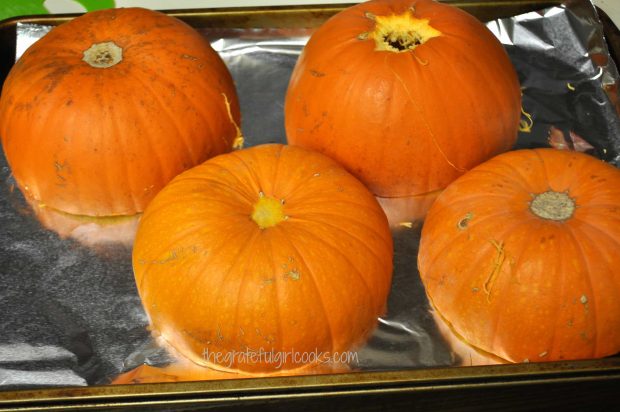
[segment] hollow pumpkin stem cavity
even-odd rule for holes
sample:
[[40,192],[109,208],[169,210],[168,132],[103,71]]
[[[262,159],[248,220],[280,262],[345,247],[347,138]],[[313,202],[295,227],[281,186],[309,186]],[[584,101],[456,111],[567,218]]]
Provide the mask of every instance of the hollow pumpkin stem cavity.
[[414,49],[432,38],[440,36],[441,32],[432,27],[427,19],[420,19],[415,17],[413,10],[408,10],[401,15],[379,16],[372,16],[376,27],[366,36],[362,36],[357,38],[373,38],[376,44],[375,51],[388,51],[398,53],[403,52],[407,52]]
[[259,195],[259,199],[254,205],[253,212],[251,216],[252,220],[258,225],[260,229],[264,229],[275,226],[288,218],[284,213],[283,206],[284,202],[275,198],[270,196],[266,196],[261,192]]
[[556,221],[564,221],[572,217],[576,207],[575,201],[567,193],[551,191],[546,192],[534,195],[533,199],[530,203],[530,210],[537,216],[544,219]]
[[107,68],[115,65],[119,63],[123,60],[122,53],[123,49],[111,41],[94,44],[89,48],[83,52],[83,61],[95,68]]

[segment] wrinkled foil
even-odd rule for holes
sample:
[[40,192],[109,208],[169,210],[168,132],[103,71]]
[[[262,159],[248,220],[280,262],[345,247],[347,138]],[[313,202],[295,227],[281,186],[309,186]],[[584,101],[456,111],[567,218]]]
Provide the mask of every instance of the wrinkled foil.
[[[87,247],[74,239],[61,237],[41,225],[15,185],[4,157],[0,155],[0,380],[1,389],[106,384],[119,374],[141,365],[163,366],[174,360],[150,337],[146,318],[133,280],[130,246],[107,244]],[[587,152],[616,165],[620,162],[620,128],[616,100],[618,74],[603,38],[601,25],[592,6],[581,2],[578,7],[556,7],[491,22],[487,25],[505,46],[519,74],[523,92],[523,114],[517,147],[536,147],[547,146]],[[283,111],[285,91],[295,63],[310,34],[309,29],[200,29],[224,59],[236,82],[243,116],[242,127],[248,146],[271,142],[285,142]],[[353,370],[383,370],[458,365],[462,362],[442,337],[435,324],[417,271],[416,257],[421,225],[394,229],[394,278],[386,315],[379,319],[378,327],[371,339],[359,352]],[[51,28],[39,25],[19,24],[17,30],[17,57]]]

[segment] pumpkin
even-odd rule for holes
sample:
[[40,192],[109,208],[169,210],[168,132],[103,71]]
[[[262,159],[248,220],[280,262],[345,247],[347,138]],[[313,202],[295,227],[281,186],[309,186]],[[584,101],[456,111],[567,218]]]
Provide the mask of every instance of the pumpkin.
[[4,84],[0,101],[0,134],[6,157],[19,186],[27,197],[50,208],[73,214],[97,216],[128,215],[141,212],[157,192],[177,174],[217,154],[229,151],[238,138],[239,108],[233,81],[224,63],[203,37],[185,23],[161,13],[138,8],[127,8],[90,12],[55,28],[27,50],[11,70]]
[[470,171],[450,185],[437,199],[430,209],[422,230],[418,261],[420,275],[431,303],[437,312],[464,341],[476,348],[510,362],[595,358],[614,354],[620,351],[620,258],[620,170],[586,154],[552,149],[536,149],[510,152],[496,157]]
[[376,200],[363,184],[326,156],[299,148],[274,144],[258,146],[215,157],[177,177],[159,193],[147,208],[139,224],[133,251],[133,264],[137,288],[154,333],[182,355],[199,365],[222,371],[265,374],[311,368],[324,357],[356,348],[370,335],[384,310],[391,282],[393,247],[387,218]]
[[299,58],[291,77],[285,100],[285,124],[288,143],[316,150],[334,158],[369,187],[379,197],[401,197],[422,195],[443,189],[453,180],[472,167],[512,147],[516,140],[520,113],[520,89],[516,73],[503,47],[488,29],[471,15],[452,6],[428,0],[375,0],[352,6],[332,17],[312,35]]

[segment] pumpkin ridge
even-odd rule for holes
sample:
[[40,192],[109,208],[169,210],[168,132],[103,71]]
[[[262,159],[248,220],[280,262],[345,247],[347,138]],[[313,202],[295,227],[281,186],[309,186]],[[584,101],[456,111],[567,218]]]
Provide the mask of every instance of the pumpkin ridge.
[[287,241],[292,249],[298,256],[302,265],[306,268],[308,275],[305,277],[310,279],[317,295],[317,299],[320,304],[321,309],[322,307],[323,317],[328,327],[330,342],[330,352],[334,353],[335,336],[332,321],[326,309],[325,302],[323,295],[314,277],[314,273],[308,265],[306,260],[294,243],[291,239],[290,235],[286,230],[281,230],[282,238]]
[[421,108],[417,101],[414,100],[412,95],[409,89],[404,81],[400,75],[394,70],[392,66],[387,63],[387,54],[385,60],[384,58],[384,63],[396,78],[408,97],[408,99],[412,104],[416,111],[419,118],[421,118],[425,128],[427,131],[434,145],[444,159],[448,164],[451,167],[458,172],[463,172],[467,169],[462,169],[457,166],[449,159],[444,151],[440,146],[430,125],[423,114],[424,113]]
[[[562,306],[560,305],[555,305],[555,313],[553,313],[553,318],[555,321],[551,330],[552,331],[547,351],[551,356],[556,357],[554,353],[552,355],[552,351],[556,353],[556,347],[557,333],[560,328],[557,327],[561,320]],[[559,263],[559,273],[561,273],[559,285],[555,285],[559,292],[559,296],[564,296],[565,291],[566,287],[566,279],[567,277],[563,274],[567,273],[565,269],[567,265],[560,256]],[[558,240],[558,243],[563,244],[562,240]],[[563,232],[559,232],[565,236],[567,235]],[[575,243],[574,241],[571,243]]]
[[[497,89],[494,87],[488,87],[493,91],[489,96],[489,100],[493,100],[496,104],[495,108],[502,108],[504,111],[506,106],[512,106],[512,100],[503,95],[497,93]],[[519,95],[517,104],[518,108],[514,111],[519,113],[519,116],[515,117],[514,122],[515,131],[513,136],[511,136],[510,145],[506,147],[504,147],[502,151],[511,149],[516,142],[518,135],[518,125],[522,106],[521,105],[521,95]],[[466,54],[455,47],[455,51],[459,54],[461,60],[471,62],[472,67],[476,67],[477,62],[473,60]],[[501,122],[501,132],[503,136],[509,136],[510,134],[511,125],[506,122]],[[493,81],[489,80],[488,77],[489,72],[482,70],[477,72],[477,76],[481,76],[486,84],[493,84]],[[497,155],[497,151],[493,152],[490,152],[492,156]],[[473,99],[472,102],[476,103],[476,99]],[[511,65],[510,69],[514,71],[514,69]],[[477,107],[477,103],[472,106]],[[520,82],[516,79],[517,84]]]
[[[189,155],[192,164],[196,164],[199,162],[198,157],[195,151],[191,150],[187,140],[187,136],[182,131],[183,128],[179,125],[177,116],[170,112],[168,105],[163,102],[159,95],[150,82],[146,82],[134,73],[131,77],[131,80],[140,84],[143,89],[147,89],[156,101],[155,103],[163,108],[163,112],[169,120],[168,124],[172,125],[178,138],[176,142],[180,142],[183,148],[185,153]],[[181,90],[175,90],[175,92],[180,94],[188,101],[190,101],[186,94]],[[163,76],[157,76],[159,81],[163,81]],[[209,148],[209,152],[212,152],[212,148]],[[166,80],[170,85],[172,83]],[[210,134],[213,132],[210,129]]]
[[[620,239],[615,238],[611,236],[606,232],[596,226],[592,225],[591,222],[587,222],[582,220],[578,218],[571,218],[573,219],[580,222],[586,229],[592,230],[597,232],[598,234],[603,235],[609,239],[618,246],[618,249],[620,249]],[[620,276],[617,276],[612,279],[620,279]],[[585,230],[581,229],[580,232],[584,231]]]
[[[173,233],[175,238],[186,238],[195,233],[198,232],[203,236],[212,234],[213,230],[210,228],[205,228],[203,225],[198,227],[189,227],[182,231]],[[168,243],[162,243],[157,244],[158,248],[153,247],[153,249],[158,251],[150,255],[154,257],[149,260],[161,260],[167,255],[172,248]],[[155,213],[160,213],[150,206],[148,215],[143,215],[140,225],[147,225],[151,223],[144,223],[150,221],[150,215],[156,211]],[[143,290],[143,280],[148,276],[148,270],[146,270],[138,283],[138,290]],[[145,257],[135,257],[133,260],[139,261]],[[229,230],[230,238],[236,234]],[[208,262],[207,258],[206,262]]]
[[[463,53],[461,48],[457,47],[452,47],[450,51],[455,54],[458,53],[458,60],[466,62],[469,66],[476,67],[478,66],[478,62],[471,59],[467,53]],[[450,33],[444,30],[444,33],[449,34],[451,38],[457,39],[465,44],[465,49],[478,46],[480,45],[471,45],[471,41],[481,39],[480,37],[473,37],[468,39],[459,33]],[[504,96],[497,94],[495,88],[491,88],[494,96],[493,101],[498,102],[498,106],[501,107],[503,103],[509,101]],[[483,70],[484,71],[477,71],[476,74],[484,78],[484,83],[489,84],[493,84],[493,82],[488,79],[488,72]],[[440,48],[433,48],[433,52],[439,54],[439,50],[443,50]],[[445,62],[456,58],[452,57],[449,59],[444,59]],[[502,123],[502,126],[505,128],[509,125]],[[494,36],[489,30],[489,35]],[[473,99],[472,102],[476,102],[476,99]],[[520,96],[518,100],[521,100]],[[516,135],[514,139],[516,141]]]
[[[4,84],[0,89],[4,91],[10,88],[14,103],[10,105],[3,105],[1,112],[5,120],[0,121],[0,126],[4,131],[0,136],[1,140],[5,144],[11,140],[9,137],[14,135],[8,133],[9,124],[14,122],[7,119],[14,119],[18,106],[31,103],[31,99],[28,99],[29,96],[38,95],[41,89],[40,84],[50,74],[47,69],[40,78],[30,79],[24,88],[15,93],[15,87],[10,87],[10,83],[19,82],[19,80],[14,80],[15,75],[9,72]],[[37,141],[30,140],[30,149],[41,147]],[[29,64],[25,67],[32,67],[30,71],[38,72],[39,66],[36,64]],[[46,135],[44,132],[35,134],[42,140]],[[56,109],[49,105],[46,114]],[[23,153],[23,158],[30,159],[33,157]],[[23,140],[20,143],[20,152],[24,149]],[[0,101],[4,103],[7,100],[3,97]],[[36,93],[32,93],[34,89],[38,89]],[[22,74],[18,79],[23,76]],[[8,106],[8,112],[6,108]]]
[[[286,146],[283,145],[278,147],[277,154],[275,154],[275,158],[276,158],[275,162],[273,175],[271,181],[273,193],[281,193],[278,189],[279,175],[281,162],[281,157],[283,154]],[[284,194],[283,197],[285,199],[288,197]]]
[[[259,190],[253,192],[258,196],[263,190],[262,183],[264,179],[260,176],[258,176],[251,166],[247,163],[243,157],[238,155],[237,152],[234,151],[229,154],[234,157],[238,160],[240,165],[243,165],[247,173],[248,178],[247,182],[251,183],[255,182],[258,186],[257,189]],[[250,190],[254,190],[254,188],[250,188]]]
[[[547,164],[538,150],[534,150],[535,155],[539,162],[541,171],[543,175],[542,181],[548,182],[549,190],[556,193],[561,191],[551,187],[553,180],[554,179],[550,179],[550,175],[547,168]],[[576,208],[576,203],[575,199],[572,199],[575,204],[574,205]],[[538,173],[534,172],[533,175],[538,176]],[[567,188],[566,191],[570,191],[570,188]],[[574,210],[572,214],[574,216]]]
[[[240,260],[248,261],[248,252],[257,240],[259,233],[258,231],[253,231],[253,234],[251,231],[251,236],[250,240],[246,242],[245,247],[241,248],[244,251],[238,255],[233,261],[235,264]],[[239,288],[237,292],[236,298],[236,302],[242,302],[241,298],[244,287],[246,284],[246,280],[248,277],[248,270],[243,270],[239,283]],[[236,303],[235,307],[233,321],[233,330],[239,330],[240,327],[239,322],[239,315],[240,309],[242,305]],[[223,279],[222,284],[225,283],[226,275]],[[233,340],[238,340],[235,336]],[[204,272],[200,271],[199,273]]]
[[[523,183],[523,187],[528,193],[532,194],[532,184],[529,177],[523,174],[519,167],[515,167],[508,163],[504,163],[502,158],[500,156],[499,160],[502,164],[506,165],[508,169],[511,173],[511,176],[503,176],[509,179],[514,180],[517,176]],[[536,171],[530,171],[530,173],[533,177],[537,175]],[[545,183],[548,188],[549,182],[550,181],[546,180]],[[552,149],[555,150],[557,149]]]
[[[201,101],[197,102],[180,88],[176,87],[174,83],[146,65],[141,65],[139,69],[149,73],[163,83],[165,83],[174,87],[176,93],[180,95],[188,102],[190,102],[192,107],[198,112],[202,112],[202,116],[199,117],[203,120],[212,118],[208,115],[207,106]],[[217,102],[221,101],[221,88],[217,92],[211,89],[202,88],[203,92],[207,92],[210,96],[208,96],[208,101]],[[226,139],[224,131],[221,132],[217,134],[224,143],[225,151],[230,151],[231,143]],[[208,134],[213,136],[217,135],[214,132],[212,121],[204,121],[204,123],[208,129]],[[209,154],[218,150],[212,146],[207,148]],[[193,87],[199,87],[199,82],[193,84]],[[179,127],[175,120],[174,124],[176,128]],[[227,110],[224,106],[224,116],[227,112]],[[185,146],[187,143],[185,140],[184,142]],[[219,104],[217,106],[219,110]],[[167,111],[167,106],[165,106]]]
[[445,324],[449,328],[450,332],[454,334],[457,338],[472,348],[475,352],[492,358],[497,360],[497,363],[508,363],[509,361],[497,355],[480,348],[467,339],[456,330],[454,326],[438,309],[434,303],[431,297],[426,294],[427,298],[429,302],[430,307]]
[[[316,178],[316,173],[322,175],[333,171],[335,169],[331,166],[325,169],[321,169],[313,173],[312,171],[308,171],[308,176],[302,180],[300,178],[289,192],[282,195],[288,200],[293,199],[298,190],[307,189],[306,186],[307,183],[314,178]],[[305,200],[304,203],[308,203]]]
[[[117,207],[114,196],[108,195],[114,192],[114,187],[119,183],[115,181],[110,173],[100,173],[103,177],[101,184],[98,188],[98,193],[106,193],[105,200],[106,205],[105,209],[113,210],[113,214],[128,213],[125,207],[123,212],[119,212],[120,208]],[[79,140],[84,141],[90,141],[105,142],[106,138],[102,138],[108,131],[110,126],[106,124],[87,131],[83,129],[79,129]],[[101,161],[100,170],[107,170],[119,160],[114,157],[121,150],[116,150],[113,155],[100,151],[97,159]],[[73,160],[77,160],[84,156],[84,145],[69,144],[71,145],[65,145],[65,154]],[[86,188],[92,185],[87,173],[78,173],[73,176],[74,187],[79,188]],[[81,190],[72,190],[77,198],[77,208],[75,201],[72,206],[77,210],[85,210],[82,205],[90,203],[86,194]],[[106,89],[102,88],[103,92],[98,94],[98,98],[99,107],[103,108],[107,111],[107,96]],[[100,209],[101,201],[97,202],[97,209]],[[110,121],[109,124],[114,125],[116,121]],[[126,204],[124,200],[121,200],[122,204]],[[90,212],[95,215],[99,212]],[[138,210],[135,212],[141,212],[144,210]],[[93,167],[92,163],[87,166]],[[108,209],[109,204],[113,206]],[[62,210],[59,206],[58,209]]]
[[[266,261],[271,263],[272,270],[275,280],[275,288],[272,294],[275,294],[275,303],[273,306],[276,313],[277,336],[275,338],[277,342],[280,342],[280,347],[284,347],[283,343],[285,342],[285,335],[283,329],[284,322],[283,321],[281,304],[282,290],[283,286],[280,276],[275,276],[275,274],[279,273],[279,269],[276,264],[275,260],[274,247],[271,236],[263,237],[265,244],[265,249],[269,255]],[[277,231],[282,231],[282,228],[273,228]]]
[[[609,239],[618,246],[619,251],[620,249],[620,239],[610,236],[609,233],[608,233],[601,229],[597,226],[593,225],[591,221],[582,219],[576,216],[572,216],[570,220],[573,221],[578,222],[582,225],[593,230],[595,230],[602,235],[606,236]],[[618,220],[620,225],[620,218],[614,220]],[[618,205],[613,205],[616,206]]]
[[[223,166],[214,157],[213,161],[208,161],[199,166],[203,176],[197,177],[192,176],[190,177],[182,176],[181,178],[185,180],[189,179],[196,180],[200,180],[206,182],[210,182],[214,184],[226,184],[209,176],[207,171],[209,167],[214,167],[226,173],[229,178],[233,178],[237,183],[239,187],[235,187],[234,191],[246,198],[249,204],[253,204],[257,200],[253,197],[258,195],[260,189],[258,186],[254,187],[253,184],[256,182],[246,176],[242,178],[228,168]],[[233,152],[227,153],[232,154]]]
[[[476,226],[481,224],[488,220],[492,219],[496,219],[499,217],[510,213],[510,211],[504,210],[496,213],[490,214],[486,214],[483,216],[478,216],[474,215],[473,218],[475,221],[474,223]],[[446,250],[453,246],[452,242],[447,242],[441,249],[437,251],[437,255],[429,259],[429,266],[435,265],[437,261],[443,254]],[[457,236],[465,236],[467,232],[464,230],[457,234]],[[443,209],[453,209],[452,204],[443,207]],[[485,200],[480,196],[475,196],[481,200]],[[470,207],[465,209],[471,210],[475,207]],[[468,212],[464,210],[463,217]],[[454,222],[455,228],[458,224],[458,222]],[[453,237],[452,240],[455,241],[457,237]],[[454,204],[458,207],[458,202]],[[477,267],[477,265],[472,265],[472,267]]]
[[[502,315],[505,311],[507,305],[500,305],[499,307],[497,319],[497,326],[493,332],[493,338],[492,345],[490,348],[493,352],[491,353],[499,353],[500,351],[496,349],[495,343],[498,336],[497,331],[499,328]],[[515,257],[513,267],[510,274],[512,277],[515,271],[519,273],[517,266],[527,254],[527,248],[522,248]],[[557,336],[557,332],[556,328],[552,328],[552,332],[546,350],[547,354],[551,354],[554,349]],[[556,324],[560,322],[561,316],[556,316],[562,312],[562,308],[559,304],[552,307],[556,311],[551,318],[555,320]],[[565,288],[566,276],[560,276],[561,280],[559,289],[560,291],[559,295],[562,296]],[[526,360],[524,359],[512,359],[509,357],[505,357],[512,362],[521,362]],[[562,231],[553,231],[557,235],[562,235]],[[561,269],[557,273],[565,273],[561,265]],[[557,244],[563,244],[562,240],[558,240]],[[560,259],[560,264],[565,266],[562,259]],[[517,281],[521,284],[521,279],[517,277]],[[546,276],[546,273],[541,273],[540,276]],[[530,357],[528,359],[532,361],[536,360]],[[528,242],[525,244],[529,245],[534,242]],[[557,289],[557,282],[553,287]],[[544,342],[537,342],[541,344],[547,344]],[[534,218],[529,220],[531,221],[537,219]],[[537,352],[538,354],[543,352]]]
[[306,216],[315,216],[324,217],[327,219],[337,219],[340,221],[346,221],[351,222],[367,230],[372,233],[378,238],[390,241],[387,238],[364,222],[358,221],[347,216],[335,214],[309,212],[289,218],[291,222],[306,222],[331,226],[343,233],[347,234],[366,246],[368,245],[352,234],[344,230],[340,227],[323,220],[319,222],[315,220],[305,217]]
[[[243,259],[247,260],[247,252],[254,243],[259,233],[258,231],[250,231],[245,228],[241,228],[238,232],[228,235],[227,239],[231,239],[236,237],[247,240],[240,242],[241,246],[235,255],[230,260],[231,263],[226,270],[220,277],[221,281],[218,284],[217,290],[212,295],[215,302],[227,301],[227,294],[222,295],[222,286],[226,284],[231,275],[240,264]],[[209,273],[204,271],[211,259],[205,259],[201,265],[201,270],[194,271],[194,275],[191,282],[185,282],[189,292],[179,294],[179,296],[185,296],[184,301],[188,306],[192,306],[193,302],[201,299],[201,295],[196,286],[200,284],[199,280],[204,277],[204,273]],[[215,326],[221,330],[220,322],[216,317],[210,324]],[[227,243],[227,240],[222,240],[218,249]],[[217,255],[214,249],[209,251],[211,256]],[[166,342],[178,350],[172,342],[168,341]],[[199,362],[204,365],[204,358]],[[239,305],[236,305],[236,311]],[[205,341],[200,343],[206,344]],[[244,278],[245,272],[242,276]]]
[[[334,252],[343,258],[349,265],[357,275],[357,276],[361,281],[372,300],[372,290],[369,285],[366,279],[362,273],[350,259],[336,247],[328,242],[326,238],[320,238],[315,234],[303,229],[298,226],[296,230],[303,232],[310,237],[312,237],[324,243],[329,246]],[[380,260],[368,246],[364,245],[379,262]],[[351,236],[360,243],[363,243],[356,238]],[[373,306],[374,308],[377,302],[373,301]],[[341,233],[347,233],[346,231],[340,230]]]
[[[476,347],[481,349],[485,352],[496,353],[495,346],[497,335],[496,331],[498,330],[500,324],[501,316],[506,305],[497,303],[493,306],[499,306],[499,315],[494,317],[492,336],[490,347],[485,348],[478,344],[474,345]],[[510,235],[514,233],[521,224],[521,222],[515,222],[497,236],[494,237],[497,239],[501,239],[505,249],[505,240],[510,238]],[[471,262],[469,266],[470,271],[476,272],[480,266],[481,263],[490,257],[481,252],[477,259]],[[463,291],[472,286],[466,282],[460,284],[457,290],[453,295],[453,299],[463,295]],[[481,292],[486,294],[486,300],[489,304],[492,291],[491,287],[488,293],[483,290],[486,279],[481,290]],[[493,248],[497,247],[490,241],[494,239],[485,234],[484,236],[487,240],[486,244],[490,244]],[[502,271],[501,266],[494,281],[497,282],[498,278],[501,274]],[[472,276],[461,274],[460,276],[466,279],[471,279]],[[504,263],[508,258],[508,254],[505,252]],[[453,330],[457,331],[458,330],[453,324]],[[496,299],[500,299],[496,293]]]
[[[153,168],[150,170],[151,176],[150,182],[159,182],[164,181],[164,176],[172,176],[172,172],[168,163],[164,161],[162,156],[156,145],[152,144],[147,144],[142,146],[142,149],[150,151],[147,153],[140,154],[158,159],[156,163],[159,167]],[[148,126],[151,121],[144,110],[137,110],[140,105],[138,99],[140,95],[136,93],[131,95],[132,99],[133,105],[126,105],[130,108],[132,117],[136,123],[138,129],[142,131],[148,130]],[[150,136],[146,138],[150,140]]]
[[[19,82],[19,80],[14,80],[14,76],[18,78],[29,76],[29,80],[26,86],[22,88],[16,94],[15,87],[11,87],[11,92],[14,101],[24,104],[32,96],[41,94],[41,85],[53,70],[49,69],[41,70],[42,64],[49,61],[56,62],[56,59],[45,59],[40,63],[38,62],[30,63],[29,59],[24,61],[26,65],[27,71],[24,73],[19,73],[13,76],[10,71],[1,90],[9,90],[9,83]],[[32,74],[29,73],[31,72],[37,73],[42,71],[44,74],[32,79]],[[8,112],[12,115],[18,106],[14,104],[9,106],[13,112]],[[35,88],[39,89],[36,94],[32,92]],[[5,115],[6,118],[12,118],[12,116]]]
[[[471,110],[475,113],[479,113],[479,106],[477,103],[477,99],[470,87],[462,87],[462,91],[467,95],[467,100],[472,103]],[[457,47],[449,50],[456,55],[458,53],[459,57],[455,59],[462,61],[467,61],[469,66],[475,67],[477,66],[477,62],[470,59],[465,53],[461,53]],[[458,78],[460,83],[468,86],[468,82],[464,81],[460,70],[456,70],[454,66],[447,64],[443,65],[450,70],[453,77]],[[484,148],[485,158],[496,153],[488,149],[492,146],[487,139],[480,139],[476,142],[480,145],[481,141]],[[432,52],[439,57],[440,60],[444,62],[456,58],[454,57],[448,58],[440,51],[443,49],[439,48],[432,48]],[[433,77],[437,73],[433,71],[429,71],[429,73],[433,78],[433,83],[439,87],[442,85],[441,79],[437,80]],[[502,103],[505,99],[498,98],[498,94],[493,93],[493,101]],[[477,76],[483,77],[486,71],[482,70],[477,72]],[[446,100],[441,100],[445,113]],[[487,138],[495,138],[495,136],[488,135]],[[506,125],[502,122],[502,128],[505,129]],[[489,84],[493,84],[491,81],[485,80]],[[483,116],[472,116],[475,118],[480,118]],[[494,91],[494,87],[490,87],[488,88]],[[501,134],[506,134],[504,129]],[[447,95],[451,92],[448,90]],[[460,124],[457,129],[462,126]]]
[[[363,207],[368,207],[356,202],[351,200],[343,199],[338,199],[336,203],[341,204],[346,204],[354,206]],[[304,201],[304,206],[309,206],[322,203],[324,202],[319,200],[318,202],[312,202]],[[378,209],[375,210],[381,217],[383,214],[382,210]],[[288,197],[291,198],[291,196]]]
[[[489,94],[489,100],[495,101],[495,108],[505,108],[508,104],[512,105],[511,101],[506,99],[506,96],[497,94],[494,81],[488,78],[488,72],[484,70],[476,70],[477,75],[484,79],[484,83],[494,86],[488,88],[492,91]],[[479,65],[477,61],[470,58],[467,53],[463,53],[461,48],[457,47],[454,47],[450,50],[459,56],[456,58],[466,62],[472,67],[478,67]],[[520,117],[516,117],[514,120],[514,134],[511,138],[511,145],[503,149],[508,150],[513,146],[517,139],[518,126]],[[505,122],[501,122],[503,136],[508,136],[511,125]],[[519,115],[521,112],[521,97],[519,97],[518,108]],[[498,154],[498,152],[491,152],[492,156]],[[462,36],[458,36],[458,39],[463,41]],[[472,102],[476,103],[477,99],[471,99]],[[478,104],[474,104],[473,107],[477,108]],[[439,51],[433,50],[437,53]],[[513,71],[515,70],[511,67]]]
[[[210,177],[204,176],[199,177],[182,177],[177,181],[182,182],[187,182],[193,180],[211,186],[216,186],[226,190],[227,189],[231,195],[233,194],[237,195],[245,200],[248,204],[252,204],[256,201],[250,197],[247,191],[238,188],[233,185],[228,185],[218,180],[213,179]],[[237,179],[237,182],[242,185],[244,185],[244,183]],[[223,170],[229,170],[222,167],[219,167]],[[210,165],[214,165],[216,163],[210,163]],[[237,177],[231,174],[232,176]]]
[[[419,76],[423,78],[423,82],[427,82],[432,84],[439,90],[444,91],[443,87],[444,83],[442,78],[437,79],[437,73],[433,70],[422,70]],[[434,144],[440,151],[441,155],[446,159],[451,167],[459,173],[460,175],[468,170],[466,167],[458,167],[455,162],[449,161],[448,156],[440,147],[433,133],[431,135]],[[436,49],[440,49],[431,47],[429,53],[433,53],[438,56],[441,62],[450,61],[450,60],[443,57]],[[443,100],[439,99],[437,103],[441,104],[441,112],[445,113],[447,112],[446,107],[449,100]],[[451,131],[450,136],[458,136],[459,130],[460,128],[462,131],[462,125],[460,123]],[[450,64],[444,64],[443,66],[451,69],[452,73],[458,75],[459,71],[454,69]],[[437,183],[432,185],[430,183],[426,185],[435,189],[430,191],[442,190],[438,188]],[[488,146],[487,142],[481,139],[477,141],[478,145],[482,141],[487,148]],[[467,90],[468,97],[470,95],[469,88],[463,86],[462,90]],[[445,95],[450,95],[454,90],[447,90]],[[476,103],[471,106],[476,110],[478,106]],[[447,122],[452,130],[452,122]],[[447,148],[450,149],[450,144],[446,143]],[[453,153],[453,155],[458,157],[458,153]],[[472,103],[476,101],[475,99],[471,99]],[[425,116],[423,116],[425,123],[429,123],[425,120]],[[458,78],[462,78],[459,75]],[[460,82],[464,84],[466,82]]]
[[[468,181],[474,181],[478,179],[478,174],[485,174],[497,176],[504,179],[509,182],[510,185],[518,185],[520,189],[529,194],[532,192],[530,185],[528,181],[525,177],[519,174],[517,170],[516,173],[509,164],[505,164],[508,168],[511,174],[506,174],[483,166],[484,164],[471,170],[471,174],[467,176]],[[493,168],[497,170],[497,167]]]
[[239,208],[241,200],[237,199],[227,199],[223,196],[218,194],[210,194],[212,195],[202,197],[201,203],[218,203],[226,206],[230,208],[230,212],[228,216],[232,217],[237,215],[247,217],[246,213],[240,210],[234,210]]
[[[513,196],[505,191],[499,191],[501,192],[485,193],[484,195],[476,194],[464,196],[459,196],[458,200],[451,202],[450,206],[458,207],[462,203],[468,205],[473,201],[482,201],[485,199],[494,198],[498,198],[498,201],[502,200],[508,200]],[[467,207],[466,209],[471,207]]]
[[[590,265],[578,237],[575,233],[575,229],[570,225],[565,225],[568,233],[572,239],[572,243],[575,245],[578,257],[581,262],[581,267],[585,269],[585,276],[584,276],[589,287],[588,303],[592,305],[593,308],[590,312],[592,317],[593,345],[591,352],[591,356],[596,356],[599,344],[598,341],[600,337],[599,328],[597,323],[596,306],[597,301],[594,294],[594,286],[590,275],[591,271]],[[580,231],[580,236],[584,236],[583,231]]]
[[[99,154],[100,158],[107,160],[102,170],[109,170],[108,164],[113,163],[121,164],[123,177],[127,182],[132,205],[134,210],[140,210],[136,195],[137,195],[135,188],[137,186],[133,178],[133,174],[129,172],[130,164],[127,160],[127,150],[117,150],[114,157],[110,160],[110,156],[103,152]],[[116,143],[123,148],[126,148],[126,133],[123,133],[118,123],[118,117],[115,113],[117,108],[112,103],[109,107],[109,126],[112,130],[113,135],[118,136],[120,141]],[[109,191],[105,199],[114,199],[114,196]],[[112,100],[105,92],[103,100]],[[80,182],[76,187],[83,187]],[[111,209],[117,209],[113,204]],[[139,191],[140,195],[145,192]]]

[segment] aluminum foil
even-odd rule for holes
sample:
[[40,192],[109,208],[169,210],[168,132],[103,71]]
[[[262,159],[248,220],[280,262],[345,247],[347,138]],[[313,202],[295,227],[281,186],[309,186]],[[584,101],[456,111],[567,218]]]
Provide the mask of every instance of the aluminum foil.
[[572,2],[573,7],[556,7],[491,22],[486,25],[505,46],[519,75],[523,94],[523,115],[517,148],[549,146],[564,149],[587,152],[615,165],[620,166],[620,129],[619,108],[613,103],[617,101],[618,72],[605,43],[602,26],[591,4],[584,2]]
[[[29,206],[15,186],[4,157],[0,155],[0,383],[2,389],[37,387],[106,384],[118,374],[144,364],[162,366],[174,361],[150,336],[132,275],[130,246],[110,243],[84,244],[89,227],[57,233]],[[601,25],[591,4],[572,1],[571,6],[557,7],[491,22],[487,25],[505,46],[519,74],[523,90],[523,115],[518,147],[552,146],[569,150],[587,151],[618,166],[620,159],[620,125],[616,107],[618,74],[602,36]],[[243,117],[242,127],[248,146],[271,142],[285,142],[283,103],[288,80],[297,58],[310,34],[308,30],[282,28],[278,29],[200,29],[228,65],[237,85]],[[383,370],[458,365],[462,360],[443,339],[434,322],[417,271],[416,257],[421,225],[394,229],[395,250],[393,287],[388,304],[388,313],[379,320],[379,326],[367,345],[359,351],[354,370]],[[47,32],[49,27],[20,23],[17,33],[17,57],[31,44]]]

